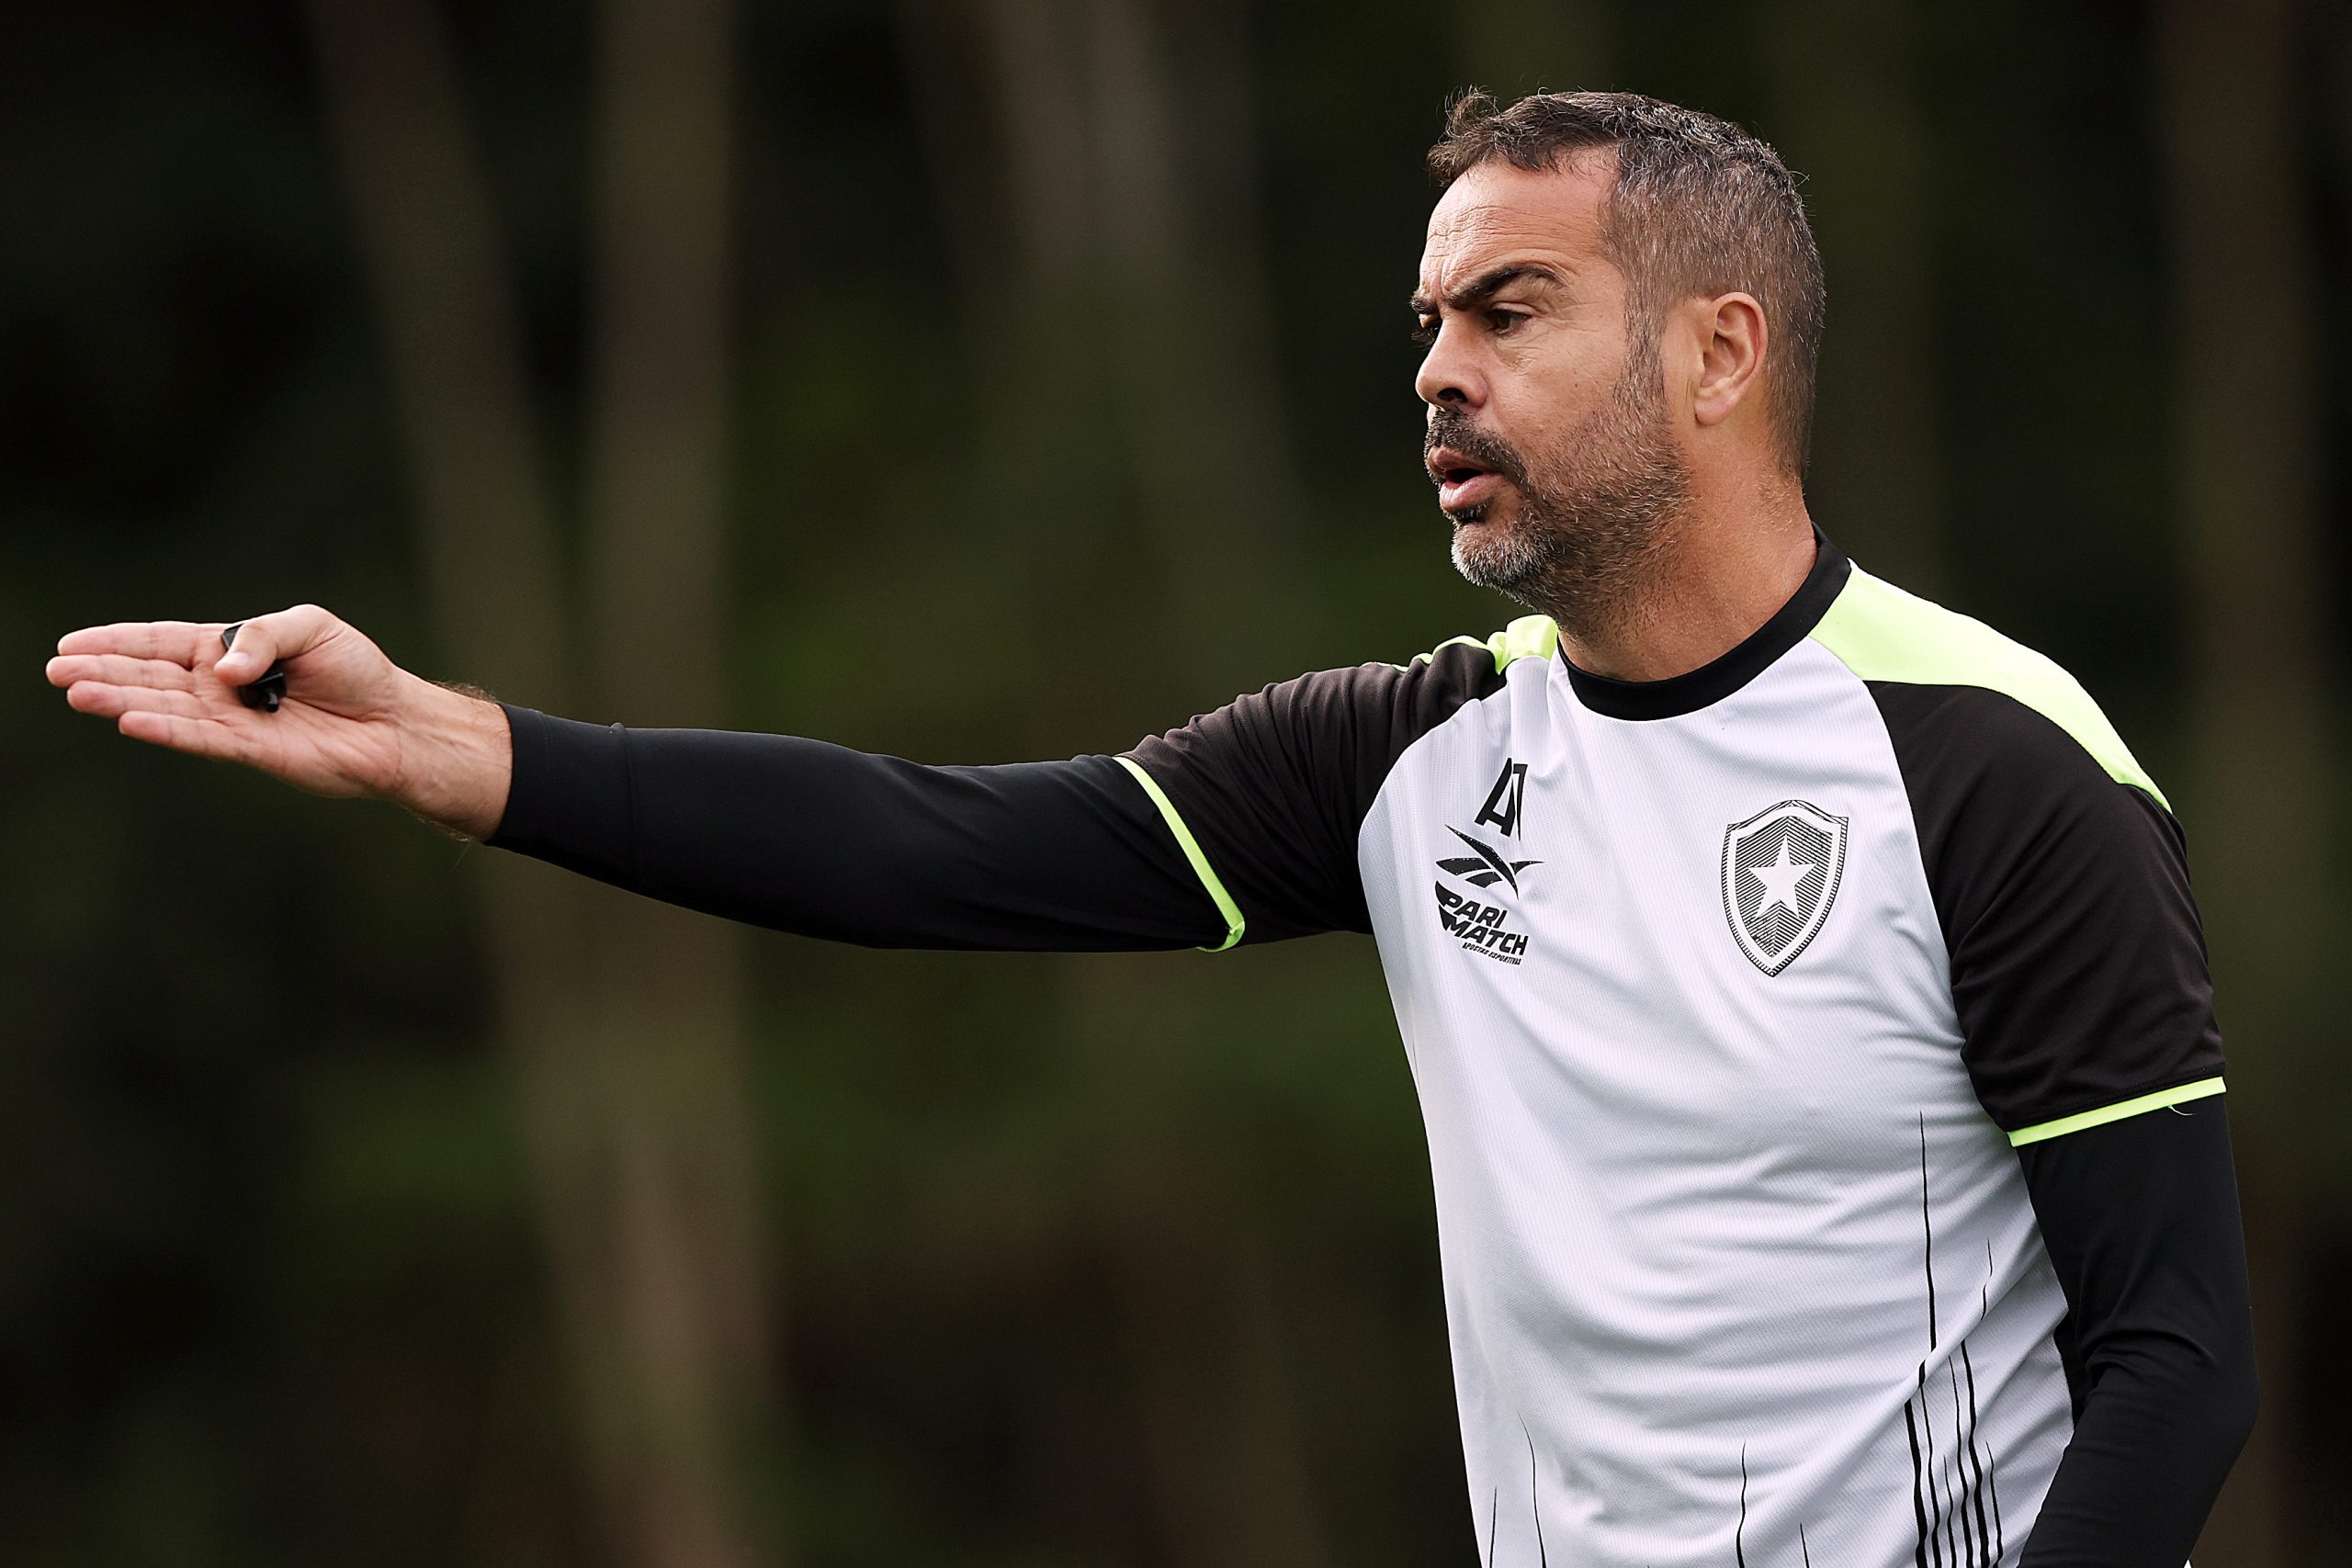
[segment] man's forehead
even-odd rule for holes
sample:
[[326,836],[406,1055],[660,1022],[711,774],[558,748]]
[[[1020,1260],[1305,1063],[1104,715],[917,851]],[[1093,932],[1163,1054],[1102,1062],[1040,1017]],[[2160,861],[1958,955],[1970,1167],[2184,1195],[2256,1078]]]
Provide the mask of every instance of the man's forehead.
[[1603,261],[1602,231],[1612,171],[1609,158],[1589,154],[1543,171],[1524,170],[1497,159],[1465,171],[1443,194],[1431,214],[1419,277],[1423,293],[1437,297],[1503,262],[1538,258],[1573,272]]

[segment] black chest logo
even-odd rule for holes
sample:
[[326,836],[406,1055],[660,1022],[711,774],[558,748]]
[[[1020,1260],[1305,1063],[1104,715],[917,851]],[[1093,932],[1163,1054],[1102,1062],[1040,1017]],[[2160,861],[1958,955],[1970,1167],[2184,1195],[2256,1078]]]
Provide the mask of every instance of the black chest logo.
[[1464,894],[1440,879],[1433,886],[1442,930],[1459,938],[1464,948],[1516,965],[1527,949],[1527,933],[1510,928],[1511,910],[1498,898],[1520,894],[1520,874],[1542,862],[1515,856],[1524,806],[1526,764],[1507,759],[1472,825],[1476,831],[1446,827],[1472,853],[1438,859],[1437,868],[1475,891]]
[[1722,853],[1722,895],[1732,934],[1741,952],[1767,976],[1777,976],[1804,950],[1826,920],[1839,886],[1848,835],[1848,818],[1829,815],[1807,801],[1784,801],[1726,829]]

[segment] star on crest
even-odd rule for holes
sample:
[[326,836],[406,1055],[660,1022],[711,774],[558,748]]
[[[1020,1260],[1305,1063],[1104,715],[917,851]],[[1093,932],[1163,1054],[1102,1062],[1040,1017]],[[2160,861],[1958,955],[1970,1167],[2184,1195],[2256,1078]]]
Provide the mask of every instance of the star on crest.
[[1790,862],[1788,840],[1784,835],[1779,845],[1776,861],[1773,864],[1750,868],[1750,872],[1762,885],[1764,894],[1756,909],[1756,918],[1760,920],[1770,908],[1776,905],[1786,908],[1793,919],[1803,919],[1797,900],[1796,886],[1804,876],[1818,869],[1817,865]]

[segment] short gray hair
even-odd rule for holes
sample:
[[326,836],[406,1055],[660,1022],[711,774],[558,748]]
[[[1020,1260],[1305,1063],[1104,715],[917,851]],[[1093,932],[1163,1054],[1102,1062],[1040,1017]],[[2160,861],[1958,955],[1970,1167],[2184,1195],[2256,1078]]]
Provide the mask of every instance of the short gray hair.
[[1484,90],[1471,88],[1452,101],[1442,138],[1429,151],[1429,166],[1445,186],[1495,158],[1529,172],[1553,168],[1584,151],[1608,149],[1615,154],[1614,180],[1602,231],[1607,253],[1628,280],[1634,330],[1654,335],[1665,310],[1685,299],[1742,290],[1756,297],[1769,323],[1766,394],[1784,467],[1801,477],[1809,454],[1817,352],[1826,313],[1822,262],[1792,175],[1773,148],[1729,121],[1635,94],[1596,92],[1541,93],[1504,107]]

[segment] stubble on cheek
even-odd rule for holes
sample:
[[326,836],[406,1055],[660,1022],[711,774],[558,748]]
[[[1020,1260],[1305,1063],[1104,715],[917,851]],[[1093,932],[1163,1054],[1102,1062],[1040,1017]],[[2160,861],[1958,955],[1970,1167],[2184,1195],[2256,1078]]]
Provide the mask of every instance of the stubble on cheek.
[[1645,582],[1689,497],[1689,475],[1651,388],[1657,378],[1654,364],[1638,355],[1600,407],[1557,440],[1527,448],[1517,483],[1484,509],[1485,521],[1456,523],[1452,544],[1453,565],[1467,581],[1505,592],[1576,631],[1594,627],[1614,616]]

